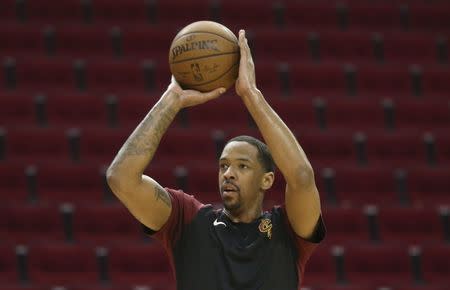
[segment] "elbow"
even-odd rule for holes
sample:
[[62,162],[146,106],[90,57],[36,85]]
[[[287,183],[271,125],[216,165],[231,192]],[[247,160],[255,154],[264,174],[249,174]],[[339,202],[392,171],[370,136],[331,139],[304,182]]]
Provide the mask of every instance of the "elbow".
[[312,167],[309,163],[308,163],[297,167],[294,171],[294,179],[292,183],[295,187],[300,188],[308,188],[314,186],[315,186],[315,182],[314,171]]
[[117,188],[120,183],[119,180],[120,180],[119,176],[121,176],[110,166],[108,168],[106,172],[106,180],[109,187],[114,191],[113,187],[114,188]]
[[124,183],[125,177],[120,171],[110,166],[107,170],[106,173],[106,181],[108,185],[112,191],[116,196],[120,194],[120,192],[123,192],[125,187]]

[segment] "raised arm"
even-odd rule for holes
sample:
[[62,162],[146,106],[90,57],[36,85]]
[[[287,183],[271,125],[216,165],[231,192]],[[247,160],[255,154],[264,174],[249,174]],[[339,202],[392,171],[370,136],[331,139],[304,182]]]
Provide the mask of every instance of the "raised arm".
[[180,109],[191,106],[197,105],[218,97],[226,90],[221,88],[208,93],[202,93],[190,90],[182,90],[172,76],[172,82],[162,96],[129,137],[113,160],[107,171],[107,178],[108,184],[114,193],[141,223],[154,230],[159,230],[166,222],[171,212],[171,200],[169,194],[152,178],[143,174],[144,170],[152,159],[162,137]]
[[258,90],[256,85],[254,65],[249,47],[245,35],[245,31],[241,30],[239,33],[239,42],[241,54],[239,73],[239,77],[236,83],[236,91],[243,101],[252,116],[269,148],[277,166],[279,168],[287,183],[285,196],[286,208],[289,220],[295,232],[300,236],[304,238],[308,238],[312,235],[321,212],[320,207],[320,198],[315,183],[313,169],[305,153],[299,144],[291,131],[277,114],[266,101],[262,93]]

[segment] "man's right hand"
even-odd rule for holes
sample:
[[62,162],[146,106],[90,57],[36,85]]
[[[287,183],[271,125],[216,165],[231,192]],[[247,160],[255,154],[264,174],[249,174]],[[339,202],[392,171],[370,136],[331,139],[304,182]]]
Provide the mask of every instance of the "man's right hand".
[[194,90],[183,90],[173,76],[172,76],[170,85],[168,87],[166,93],[173,93],[177,98],[177,102],[179,105],[179,109],[183,108],[195,106],[206,102],[216,98],[223,94],[227,90],[224,88],[218,88],[212,91],[208,92],[201,92]]

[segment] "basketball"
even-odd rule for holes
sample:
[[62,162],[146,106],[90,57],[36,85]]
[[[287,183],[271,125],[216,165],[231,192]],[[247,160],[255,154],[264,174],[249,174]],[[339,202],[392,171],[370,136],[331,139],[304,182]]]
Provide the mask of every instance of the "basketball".
[[199,21],[190,24],[185,27],[176,35],[171,44],[169,55],[169,60],[170,70],[172,74],[183,89],[191,89],[203,92],[210,91],[220,87],[228,88],[234,84],[238,76],[240,53],[237,38],[232,31],[222,24],[210,21]]

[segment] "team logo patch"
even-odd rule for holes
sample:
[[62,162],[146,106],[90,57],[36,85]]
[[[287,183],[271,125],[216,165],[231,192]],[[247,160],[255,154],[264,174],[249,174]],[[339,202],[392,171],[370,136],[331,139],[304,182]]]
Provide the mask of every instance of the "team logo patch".
[[271,220],[266,218],[260,221],[259,227],[258,227],[260,232],[263,233],[267,234],[267,236],[270,240],[272,236],[272,227]]

